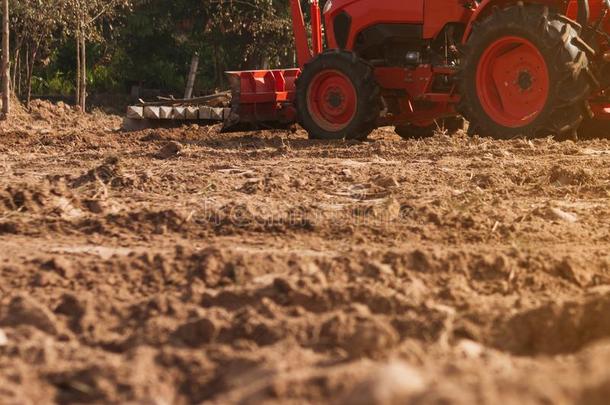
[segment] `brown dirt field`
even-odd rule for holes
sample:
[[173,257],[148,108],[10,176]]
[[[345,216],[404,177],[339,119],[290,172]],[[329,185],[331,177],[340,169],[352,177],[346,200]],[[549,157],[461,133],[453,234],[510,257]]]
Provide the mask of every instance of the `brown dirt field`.
[[402,141],[388,129],[377,130],[369,143],[307,141],[304,133],[272,131],[220,135],[217,127],[190,127],[121,133],[117,116],[85,116],[41,103],[28,120],[5,125],[0,141],[0,404],[93,403],[178,404],[204,403],[223,404],[443,404],[608,403],[610,386],[610,141],[556,142],[550,139],[505,141],[441,135],[425,140]]

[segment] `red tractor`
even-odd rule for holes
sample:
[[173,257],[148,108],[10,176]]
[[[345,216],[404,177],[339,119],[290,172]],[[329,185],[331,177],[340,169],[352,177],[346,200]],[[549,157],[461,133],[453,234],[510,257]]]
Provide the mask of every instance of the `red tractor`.
[[395,126],[398,134],[404,137],[430,136],[440,127],[451,131],[459,127],[463,117],[469,122],[469,132],[501,139],[555,135],[560,138],[574,137],[584,122],[587,127],[610,120],[610,99],[605,92],[610,86],[610,22],[607,16],[610,10],[610,0],[535,0],[531,2],[502,0],[326,0],[321,13],[317,0],[311,2],[311,48],[299,0],[291,0],[295,41],[299,68],[263,71],[229,72],[234,92],[233,118],[241,122],[289,124],[298,121],[313,139],[364,139],[378,126]]

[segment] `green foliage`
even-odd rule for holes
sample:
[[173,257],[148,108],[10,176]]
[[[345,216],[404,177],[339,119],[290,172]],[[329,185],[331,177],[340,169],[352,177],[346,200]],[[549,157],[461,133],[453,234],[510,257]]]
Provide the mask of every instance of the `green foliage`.
[[64,74],[58,71],[56,71],[52,77],[48,78],[33,76],[32,85],[32,94],[39,95],[66,96],[70,96],[74,91],[74,82],[68,78],[66,78]]
[[[192,55],[196,52],[200,54],[200,66],[195,90],[201,94],[226,85],[224,70],[253,69],[293,66],[294,55],[289,5],[288,0],[14,0],[15,8],[21,10],[14,15],[13,29],[21,33],[20,37],[35,37],[26,28],[45,18],[50,20],[43,24],[47,31],[35,65],[35,91],[64,94],[74,91],[76,75],[76,49],[73,34],[78,28],[78,21],[82,21],[88,39],[87,60],[89,92],[128,92],[131,86],[137,85],[179,95],[183,92]],[[25,44],[15,44],[25,50]],[[57,10],[49,10],[52,4]]]

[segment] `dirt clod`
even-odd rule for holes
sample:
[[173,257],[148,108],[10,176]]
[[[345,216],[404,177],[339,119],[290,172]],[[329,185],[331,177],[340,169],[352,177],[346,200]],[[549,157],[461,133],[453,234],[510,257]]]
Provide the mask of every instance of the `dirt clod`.
[[594,178],[590,170],[581,167],[575,168],[566,167],[555,165],[550,169],[550,183],[562,186],[570,186],[584,185],[590,182]]
[[24,294],[15,296],[11,299],[6,309],[3,317],[0,321],[0,325],[16,327],[23,325],[31,326],[49,334],[53,335],[58,333],[57,320],[52,312],[33,298],[27,295]]
[[374,184],[375,184],[381,187],[388,188],[396,188],[400,186],[400,184],[396,178],[391,176],[385,176],[381,175],[376,177],[373,180]]
[[87,319],[87,317],[91,317],[90,301],[84,297],[78,297],[71,293],[66,293],[61,296],[60,301],[55,310],[55,313],[64,315],[68,318],[70,329],[75,333],[82,333],[87,326],[91,326],[95,323],[94,319]]
[[178,142],[174,141],[170,141],[163,146],[154,156],[158,159],[167,159],[172,158],[178,156],[182,152],[183,148],[182,144]]
[[198,347],[205,344],[211,343],[215,338],[218,333],[218,328],[216,324],[208,319],[203,318],[191,321],[190,321],[182,325],[174,332],[173,337],[191,347]]
[[574,283],[582,287],[588,286],[592,280],[592,276],[588,270],[579,263],[577,263],[572,260],[568,258],[565,258],[557,265],[556,270],[559,274],[567,280]]
[[377,357],[388,348],[396,344],[398,340],[398,335],[391,325],[380,319],[367,316],[347,316],[340,314],[332,318],[322,325],[321,330],[321,338],[328,344],[337,344],[347,352],[350,357],[356,358],[365,356],[370,357]]
[[41,269],[48,271],[52,271],[64,278],[68,279],[72,279],[76,275],[76,271],[72,265],[72,263],[65,259],[61,257],[55,257],[46,261],[41,264]]
[[100,182],[104,184],[110,184],[114,186],[118,185],[122,183],[122,170],[120,158],[116,155],[112,154],[104,159],[103,163],[88,171],[74,180],[72,183],[72,187],[77,188],[89,183]]

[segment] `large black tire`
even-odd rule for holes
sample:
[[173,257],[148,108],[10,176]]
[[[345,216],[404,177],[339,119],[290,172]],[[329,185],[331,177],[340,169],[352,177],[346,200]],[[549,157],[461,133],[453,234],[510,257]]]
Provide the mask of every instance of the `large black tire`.
[[426,126],[418,126],[411,124],[400,125],[395,127],[395,133],[404,139],[421,139],[431,137],[438,133],[442,133],[453,134],[460,130],[464,129],[465,125],[465,121],[462,117],[456,116],[454,117],[449,117],[437,119],[432,125]]
[[[459,85],[462,98],[458,108],[460,112],[470,123],[469,133],[501,139],[509,139],[522,136],[529,138],[552,135],[561,138],[575,137],[576,131],[586,113],[586,101],[591,92],[593,80],[590,72],[585,46],[580,39],[577,32],[578,26],[570,22],[566,17],[551,11],[546,7],[539,5],[524,5],[520,3],[500,9],[496,7],[487,17],[476,23],[464,49]],[[542,107],[533,111],[539,111],[534,120],[521,125],[508,126],[500,123],[484,110],[477,89],[477,71],[485,51],[503,37],[523,38],[533,44],[540,53],[547,64],[549,89],[547,98],[541,102]],[[532,82],[526,79],[524,84],[518,83],[525,92],[532,86]]]
[[[314,58],[305,65],[300,76],[297,81],[296,99],[299,123],[308,133],[311,139],[337,140],[346,139],[364,140],[377,126],[381,108],[381,102],[380,89],[374,77],[372,66],[352,52],[333,49],[324,52]],[[327,72],[339,72],[351,85],[355,91],[355,111],[352,117],[342,124],[340,128],[330,128],[324,125],[324,117],[319,113],[313,111],[312,102],[307,102],[314,99],[312,87],[313,82]]]

